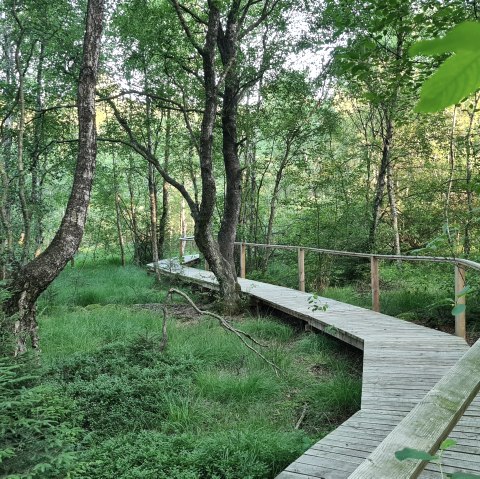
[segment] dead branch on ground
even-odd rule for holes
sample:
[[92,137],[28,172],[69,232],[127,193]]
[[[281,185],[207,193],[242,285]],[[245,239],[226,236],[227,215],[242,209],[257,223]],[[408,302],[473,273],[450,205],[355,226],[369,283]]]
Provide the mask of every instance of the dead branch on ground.
[[232,325],[223,317],[215,313],[209,311],[201,310],[186,293],[183,292],[174,288],[168,290],[167,298],[171,298],[175,293],[186,299],[196,312],[202,315],[206,315],[217,319],[222,327],[236,335],[248,349],[252,351],[273,368],[277,374],[281,371],[279,367],[269,360],[254,347],[246,341],[246,338],[256,345],[263,347],[268,347],[260,343],[248,333],[237,328]]

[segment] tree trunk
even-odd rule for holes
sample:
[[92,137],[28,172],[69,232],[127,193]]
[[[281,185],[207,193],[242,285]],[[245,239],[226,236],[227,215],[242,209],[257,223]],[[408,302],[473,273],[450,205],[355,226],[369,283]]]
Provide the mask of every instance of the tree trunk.
[[132,162],[132,158],[130,157],[129,169],[127,173],[127,184],[129,192],[130,220],[134,252],[134,263],[139,266],[140,262],[140,238],[138,228],[138,224],[136,208],[135,201],[135,194],[132,176],[133,166]]
[[394,237],[394,249],[396,256],[401,254],[400,240],[398,222],[398,212],[396,200],[395,189],[395,184],[394,180],[392,162],[389,160],[387,168],[387,187],[392,220],[392,224]]
[[13,260],[14,256],[13,239],[13,235],[10,210],[9,206],[10,198],[9,188],[10,184],[9,178],[5,166],[6,160],[10,153],[11,142],[6,140],[3,149],[4,154],[0,161],[0,179],[2,188],[0,194],[0,220],[3,232],[2,237],[4,238],[3,243],[3,253],[0,260],[2,265],[1,272],[1,279],[7,279],[9,272],[9,267]]
[[[280,164],[276,174],[275,180],[274,187],[270,204],[270,211],[267,229],[266,240],[266,244],[271,244],[273,235],[273,226],[275,218],[276,208],[278,200],[278,196],[283,175],[284,171],[287,166],[290,159],[291,140],[290,137],[287,141],[285,153]],[[266,250],[265,261],[262,267],[263,271],[267,271],[268,267],[268,264],[272,251],[270,248]]]
[[154,263],[155,269],[157,269],[159,258],[158,250],[157,233],[157,197],[155,183],[155,172],[154,167],[150,162],[148,165],[148,187],[149,195],[150,217],[150,236],[152,252],[152,259]]
[[103,19],[104,0],[89,0],[87,8],[86,28],[83,46],[83,59],[79,80],[77,97],[79,132],[77,163],[71,192],[61,224],[53,240],[44,252],[20,269],[9,286],[12,295],[5,306],[8,315],[18,314],[15,326],[17,341],[16,355],[23,352],[27,349],[27,337],[31,338],[33,348],[38,348],[38,338],[36,316],[36,301],[39,296],[58,275],[77,251],[83,235],[90,197],[96,161],[95,93]]
[[380,167],[378,172],[374,199],[372,221],[370,230],[369,241],[370,250],[375,253],[376,247],[376,242],[377,230],[381,214],[381,208],[383,200],[388,166],[391,154],[391,144],[393,137],[393,124],[391,119],[388,115],[385,119],[385,131],[383,137],[382,153]]
[[[149,196],[150,218],[150,241],[152,252],[152,260],[154,264],[155,271],[157,271],[159,258],[158,252],[157,229],[157,193],[155,181],[155,171],[154,166],[150,162],[148,165],[148,188]],[[153,155],[151,123],[152,119],[151,99],[147,95],[146,102],[147,138],[147,148],[150,154]],[[145,74],[145,89],[148,90],[147,75],[147,68],[145,67],[144,76]]]
[[234,2],[228,15],[225,32],[219,26],[218,45],[221,59],[225,72],[222,112],[222,123],[223,155],[226,178],[226,190],[224,210],[218,238],[221,254],[234,270],[234,245],[236,238],[241,202],[242,173],[238,153],[237,130],[237,118],[240,84],[238,76],[237,58],[239,21],[237,7],[237,2]]
[[[36,118],[34,128],[34,149],[32,154],[31,177],[31,192],[30,201],[32,209],[32,222],[35,252],[35,257],[40,253],[43,242],[43,214],[41,206],[42,194],[42,185],[40,167],[40,156],[44,133],[44,117],[41,113],[40,116]],[[39,60],[37,70],[36,101],[36,107],[37,111],[41,111],[43,107],[43,100],[42,96],[43,90],[43,65],[45,53],[45,46],[43,42],[40,45]]]
[[25,81],[24,74],[26,67],[22,64],[21,57],[21,47],[24,35],[24,28],[19,19],[16,12],[16,5],[14,1],[13,8],[13,14],[20,30],[19,37],[16,42],[15,47],[15,66],[17,71],[18,83],[18,104],[19,110],[18,115],[17,148],[18,189],[20,205],[23,221],[22,248],[21,261],[23,265],[28,260],[29,256],[31,229],[31,212],[27,201],[24,156],[25,115],[25,94],[24,87]]
[[456,155],[455,146],[455,131],[457,119],[457,106],[455,105],[453,110],[452,123],[450,132],[449,143],[449,175],[447,183],[447,188],[444,209],[444,214],[446,226],[446,232],[448,243],[452,251],[452,255],[455,256],[454,245],[454,241],[452,238],[450,228],[450,200],[453,183],[453,179],[455,166],[455,159]]
[[[182,197],[181,203],[180,214],[180,235],[182,238],[186,237],[187,233],[187,228],[185,210],[185,201]],[[180,255],[181,257],[185,256],[185,247],[186,243],[182,240],[180,244]]]
[[[165,258],[165,251],[166,233],[168,221],[169,209],[169,194],[167,181],[163,178],[162,189],[162,212],[159,224],[158,253],[160,258]],[[164,169],[168,174],[170,157],[171,139],[171,125],[170,110],[167,110],[166,122],[165,143]]]
[[113,172],[114,192],[115,200],[114,198],[116,217],[116,223],[117,235],[119,244],[121,263],[122,267],[124,267],[126,263],[125,260],[125,250],[121,219],[120,197],[116,164],[115,152],[112,151]]
[[[216,199],[216,187],[212,161],[213,135],[216,114],[217,90],[215,69],[216,49],[217,40],[220,30],[220,13],[212,1],[210,7],[207,34],[202,56],[203,60],[204,84],[206,97],[200,137],[200,157],[202,188],[202,197],[201,204],[195,219],[195,236],[196,244],[203,253],[218,281],[220,294],[226,310],[236,309],[239,297],[236,273],[233,258],[234,244],[240,204],[240,169],[236,167],[238,160],[236,137],[236,112],[237,98],[231,84],[231,77],[227,74],[225,80],[225,94],[222,112],[223,147],[225,168],[231,168],[232,171],[227,172],[227,192],[224,216],[217,242],[214,238],[212,232],[212,225]],[[235,65],[230,64],[231,70],[235,70]]]

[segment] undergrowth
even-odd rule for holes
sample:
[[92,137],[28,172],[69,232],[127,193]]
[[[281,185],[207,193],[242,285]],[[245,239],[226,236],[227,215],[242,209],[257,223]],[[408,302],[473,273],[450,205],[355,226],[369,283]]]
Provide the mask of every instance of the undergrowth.
[[[12,385],[8,393],[22,404],[18,417],[36,417],[46,427],[40,426],[41,441],[25,432],[25,440],[11,438],[7,453],[13,448],[16,452],[2,462],[8,477],[133,478],[229,479],[273,477],[315,442],[358,409],[360,400],[360,359],[358,354],[323,336],[302,332],[277,319],[266,317],[239,316],[234,323],[269,346],[261,352],[283,369],[280,376],[213,320],[197,316],[178,320],[170,316],[168,322],[168,347],[160,352],[161,313],[133,308],[131,304],[162,301],[166,292],[141,270],[133,267],[124,268],[87,265],[66,270],[42,299],[40,321],[43,367],[37,371],[38,378]],[[294,427],[305,409],[306,413],[298,429]],[[123,284],[131,279],[133,289]]]

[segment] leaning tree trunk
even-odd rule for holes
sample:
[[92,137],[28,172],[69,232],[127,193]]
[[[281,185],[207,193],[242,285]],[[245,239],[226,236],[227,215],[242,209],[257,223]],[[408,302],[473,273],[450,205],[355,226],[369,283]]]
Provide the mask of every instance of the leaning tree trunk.
[[76,252],[83,236],[96,162],[95,91],[103,21],[104,0],[88,0],[85,36],[83,46],[83,59],[79,80],[77,97],[79,132],[77,163],[71,193],[61,225],[52,241],[45,251],[18,271],[9,287],[12,295],[5,306],[8,315],[16,314],[15,332],[17,337],[16,355],[23,352],[27,349],[27,339],[30,335],[33,348],[38,348],[38,340],[36,316],[36,301],[39,296],[58,275]]

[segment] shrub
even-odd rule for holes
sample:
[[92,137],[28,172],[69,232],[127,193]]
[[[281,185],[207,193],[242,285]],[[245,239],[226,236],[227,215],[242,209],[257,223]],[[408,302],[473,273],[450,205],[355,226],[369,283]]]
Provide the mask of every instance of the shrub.
[[81,439],[82,431],[78,426],[80,419],[75,403],[52,385],[37,385],[37,377],[26,372],[27,367],[33,368],[29,361],[18,362],[2,357],[0,364],[0,465],[6,478],[51,478],[64,477],[73,466],[76,456],[75,445]]
[[269,430],[241,430],[206,434],[199,437],[189,434],[169,435],[152,431],[145,431],[119,436],[108,440],[88,451],[77,467],[74,476],[80,479],[94,478],[98,479],[144,479],[148,478],[165,479],[253,479],[268,478],[277,473],[303,452],[311,443],[302,432],[282,433]]

